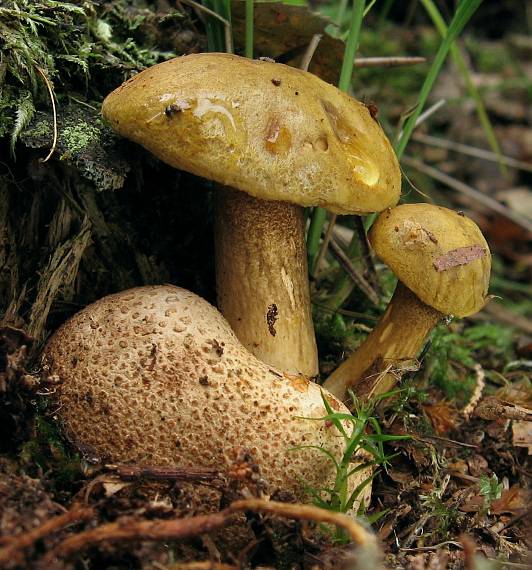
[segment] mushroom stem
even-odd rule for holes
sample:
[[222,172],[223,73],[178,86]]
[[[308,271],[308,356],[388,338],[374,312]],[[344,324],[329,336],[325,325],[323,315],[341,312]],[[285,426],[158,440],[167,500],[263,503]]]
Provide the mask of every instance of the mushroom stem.
[[216,268],[218,303],[221,312],[229,322],[239,340],[257,357],[264,362],[288,373],[315,376],[318,372],[317,350],[312,319],[304,234],[303,208],[284,202],[259,200],[248,195],[224,187],[217,195],[217,209],[215,218]]
[[385,393],[395,385],[400,377],[400,371],[408,361],[416,357],[429,333],[445,315],[424,303],[409,289],[399,281],[389,305],[378,323],[362,345],[330,375],[322,386],[341,400],[345,400],[347,392],[350,388],[360,399],[366,400],[373,396]]

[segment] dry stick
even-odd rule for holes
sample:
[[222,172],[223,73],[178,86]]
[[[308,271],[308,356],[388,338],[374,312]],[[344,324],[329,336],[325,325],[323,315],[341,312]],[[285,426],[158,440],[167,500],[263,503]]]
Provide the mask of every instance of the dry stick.
[[379,57],[357,58],[354,62],[354,67],[360,68],[377,67],[398,67],[418,64],[426,62],[426,58],[417,56],[399,56],[395,57]]
[[488,397],[479,402],[473,412],[473,415],[487,420],[492,420],[507,419],[532,422],[532,410],[525,407],[514,404],[510,402],[502,401],[495,397]]
[[448,175],[437,169],[411,157],[403,155],[402,160],[403,163],[414,168],[436,180],[465,195],[483,205],[487,208],[504,216],[523,228],[529,232],[532,232],[532,222],[515,212],[506,207],[496,200],[486,195],[472,187]]
[[360,546],[368,547],[378,553],[378,549],[376,537],[355,520],[346,515],[308,505],[290,504],[258,499],[234,501],[228,508],[217,513],[173,520],[153,520],[132,521],[124,520],[105,524],[67,538],[45,556],[42,561],[43,567],[47,567],[53,563],[55,559],[67,557],[89,547],[103,542],[112,543],[140,540],[149,540],[158,541],[175,540],[206,533],[227,526],[235,513],[245,511],[255,511],[295,519],[329,523],[344,528],[355,543]]
[[[415,129],[424,122],[431,116],[435,113],[443,106],[447,103],[445,99],[440,99],[422,113],[421,113],[415,123]],[[411,113],[415,111],[416,106],[414,106],[408,113],[407,115],[403,115],[401,119],[401,129],[399,133],[398,140],[399,141],[403,135],[402,124]]]
[[37,541],[58,530],[70,524],[83,521],[90,520],[95,515],[93,507],[83,507],[76,505],[66,512],[50,519],[38,527],[28,532],[12,537],[11,542],[6,546],[0,549],[0,565],[9,561],[21,554],[21,551],[31,546]]
[[487,318],[501,322],[524,331],[530,335],[532,335],[532,321],[524,316],[514,313],[506,308],[502,305],[492,302],[485,306],[480,313],[472,316],[473,319],[485,319]]
[[378,296],[382,295],[382,290],[381,286],[372,255],[368,237],[361,216],[355,216],[354,221],[355,225],[355,229],[358,233],[360,243],[363,251],[362,256],[368,275],[369,281],[376,291]]
[[480,148],[432,136],[416,133],[411,136],[413,140],[427,145],[454,151],[481,159],[493,162],[501,162],[507,166],[532,173],[532,164],[506,156],[500,156],[496,153]]
[[376,537],[357,521],[349,516],[344,514],[320,508],[315,506],[289,503],[284,503],[259,499],[248,499],[233,502],[228,509],[234,512],[239,511],[252,511],[265,513],[294,519],[328,523],[335,525],[342,528],[347,531],[352,541],[359,546],[373,546],[377,549],[377,542]]
[[314,34],[307,48],[299,66],[302,71],[308,71],[309,66],[316,50],[322,37],[322,34]]
[[334,256],[335,256],[349,276],[374,305],[379,305],[379,297],[368,282],[352,264],[348,257],[342,249],[332,237],[329,246]]
[[400,551],[411,552],[421,552],[435,550],[447,545],[451,545],[455,546],[459,548],[463,548],[462,544],[455,541],[449,540],[430,546],[426,546],[414,548],[399,548]]
[[42,567],[50,567],[57,558],[64,558],[81,551],[89,547],[103,542],[110,543],[125,542],[135,540],[147,540],[158,541],[175,540],[206,533],[230,524],[232,512],[228,509],[216,513],[181,519],[169,520],[120,520],[116,522],[104,524],[69,537],[64,540],[55,548],[46,554],[42,561]]
[[312,270],[312,276],[315,277],[324,258],[329,245],[337,218],[337,214],[332,214],[324,237],[317,257]]
[[222,478],[223,474],[218,470],[213,468],[190,467],[165,467],[142,465],[131,465],[109,464],[104,467],[110,471],[114,472],[120,479],[127,481],[135,481],[140,479],[144,480],[155,481],[173,480],[180,481],[211,481],[214,479]]

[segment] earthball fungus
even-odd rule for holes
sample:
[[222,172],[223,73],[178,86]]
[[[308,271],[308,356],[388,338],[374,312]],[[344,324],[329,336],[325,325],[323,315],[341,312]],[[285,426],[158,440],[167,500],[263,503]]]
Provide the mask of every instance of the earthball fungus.
[[310,73],[280,64],[218,53],[183,56],[151,67],[126,82],[107,97],[103,105],[103,114],[118,133],[142,145],[163,161],[175,167],[215,181],[226,188],[219,188],[215,229],[218,301],[220,309],[243,344],[260,359],[284,371],[312,376],[318,372],[317,353],[311,314],[304,236],[303,206],[321,206],[340,214],[361,214],[383,210],[397,203],[400,193],[400,169],[391,145],[366,106]]
[[[343,438],[332,423],[315,419],[326,415],[322,393],[334,409],[348,413],[344,405],[317,385],[301,377],[289,377],[258,360],[239,342],[226,321],[216,309],[194,294],[174,286],[145,286],[110,295],[83,309],[58,329],[44,348],[44,370],[58,379],[57,400],[59,416],[69,437],[82,448],[104,461],[171,466],[214,467],[222,471],[232,464],[234,448],[244,447],[250,451],[264,478],[275,488],[293,492],[299,499],[304,499],[307,487],[332,488],[336,473],[333,463],[324,453],[306,446],[316,446],[326,450],[339,461],[343,450]],[[349,485],[352,489],[368,476],[367,470],[350,478]]]
[[462,214],[445,208],[427,204],[406,204],[388,210],[380,215],[369,234],[370,241],[376,253],[390,268],[399,280],[391,301],[380,321],[359,349],[337,368],[323,385],[340,399],[345,398],[347,390],[352,389],[361,399],[387,392],[396,382],[398,370],[417,356],[431,330],[446,315],[465,317],[478,312],[486,304],[491,265],[491,258],[489,248],[478,226]]

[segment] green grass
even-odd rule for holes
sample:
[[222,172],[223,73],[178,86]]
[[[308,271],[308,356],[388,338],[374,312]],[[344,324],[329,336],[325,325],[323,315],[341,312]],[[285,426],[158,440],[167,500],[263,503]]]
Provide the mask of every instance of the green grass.
[[[397,392],[390,392],[381,396],[370,403],[362,404],[353,397],[354,414],[335,412],[322,392],[322,398],[327,414],[319,418],[304,418],[316,421],[329,422],[335,426],[343,439],[344,446],[341,458],[337,460],[330,450],[317,446],[300,446],[294,449],[310,448],[315,449],[324,455],[333,463],[335,470],[335,480],[332,488],[319,488],[307,487],[307,492],[312,496],[314,504],[325,509],[343,513],[353,510],[356,504],[360,499],[364,490],[371,482],[377,473],[376,467],[387,468],[393,455],[388,455],[383,447],[386,442],[409,439],[409,436],[398,436],[384,434],[378,421],[373,415],[373,410],[376,403],[382,399],[393,395]],[[369,468],[372,468],[372,473],[358,484],[355,489],[350,490],[350,478]],[[353,461],[355,457],[362,449],[370,455],[371,459],[361,464]],[[357,510],[359,515],[364,514],[365,506],[362,501]],[[335,538],[342,539],[342,534]]]

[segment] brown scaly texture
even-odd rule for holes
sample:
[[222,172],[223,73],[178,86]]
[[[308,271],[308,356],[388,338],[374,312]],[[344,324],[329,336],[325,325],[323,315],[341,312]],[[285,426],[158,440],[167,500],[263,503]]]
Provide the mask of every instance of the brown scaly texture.
[[118,133],[142,145],[168,164],[244,191],[259,199],[287,201],[304,206],[319,205],[338,213],[359,213],[380,211],[397,203],[400,193],[400,170],[392,148],[378,123],[373,119],[365,106],[312,74],[284,65],[226,54],[211,53],[184,56],[153,66],[122,85],[105,99],[102,112]]
[[[110,295],[79,312],[53,335],[44,350],[44,366],[48,373],[58,377],[58,413],[72,439],[101,457],[116,461],[164,465],[211,466],[223,470],[234,460],[233,448],[242,446],[251,450],[264,476],[273,486],[293,492],[301,498],[305,496],[303,486],[330,487],[334,481],[334,469],[330,460],[315,449],[289,450],[300,445],[322,446],[339,459],[344,443],[335,427],[326,422],[297,417],[319,418],[326,415],[319,386],[304,379],[288,377],[257,360],[239,342],[219,312],[196,295],[174,286],[148,286]],[[333,408],[348,412],[334,396],[326,395]],[[351,485],[357,485],[366,475],[352,478]]]
[[[473,221],[461,214],[449,209],[429,204],[405,204],[382,213],[372,227],[370,234],[370,241],[377,255],[387,264],[397,277],[425,303],[444,314],[451,314],[462,317],[476,313],[485,305],[489,283],[491,264],[491,257],[489,247],[481,231]],[[476,245],[484,249],[484,255],[469,263],[449,268],[443,271],[437,271],[434,264],[437,259],[456,249]]]

